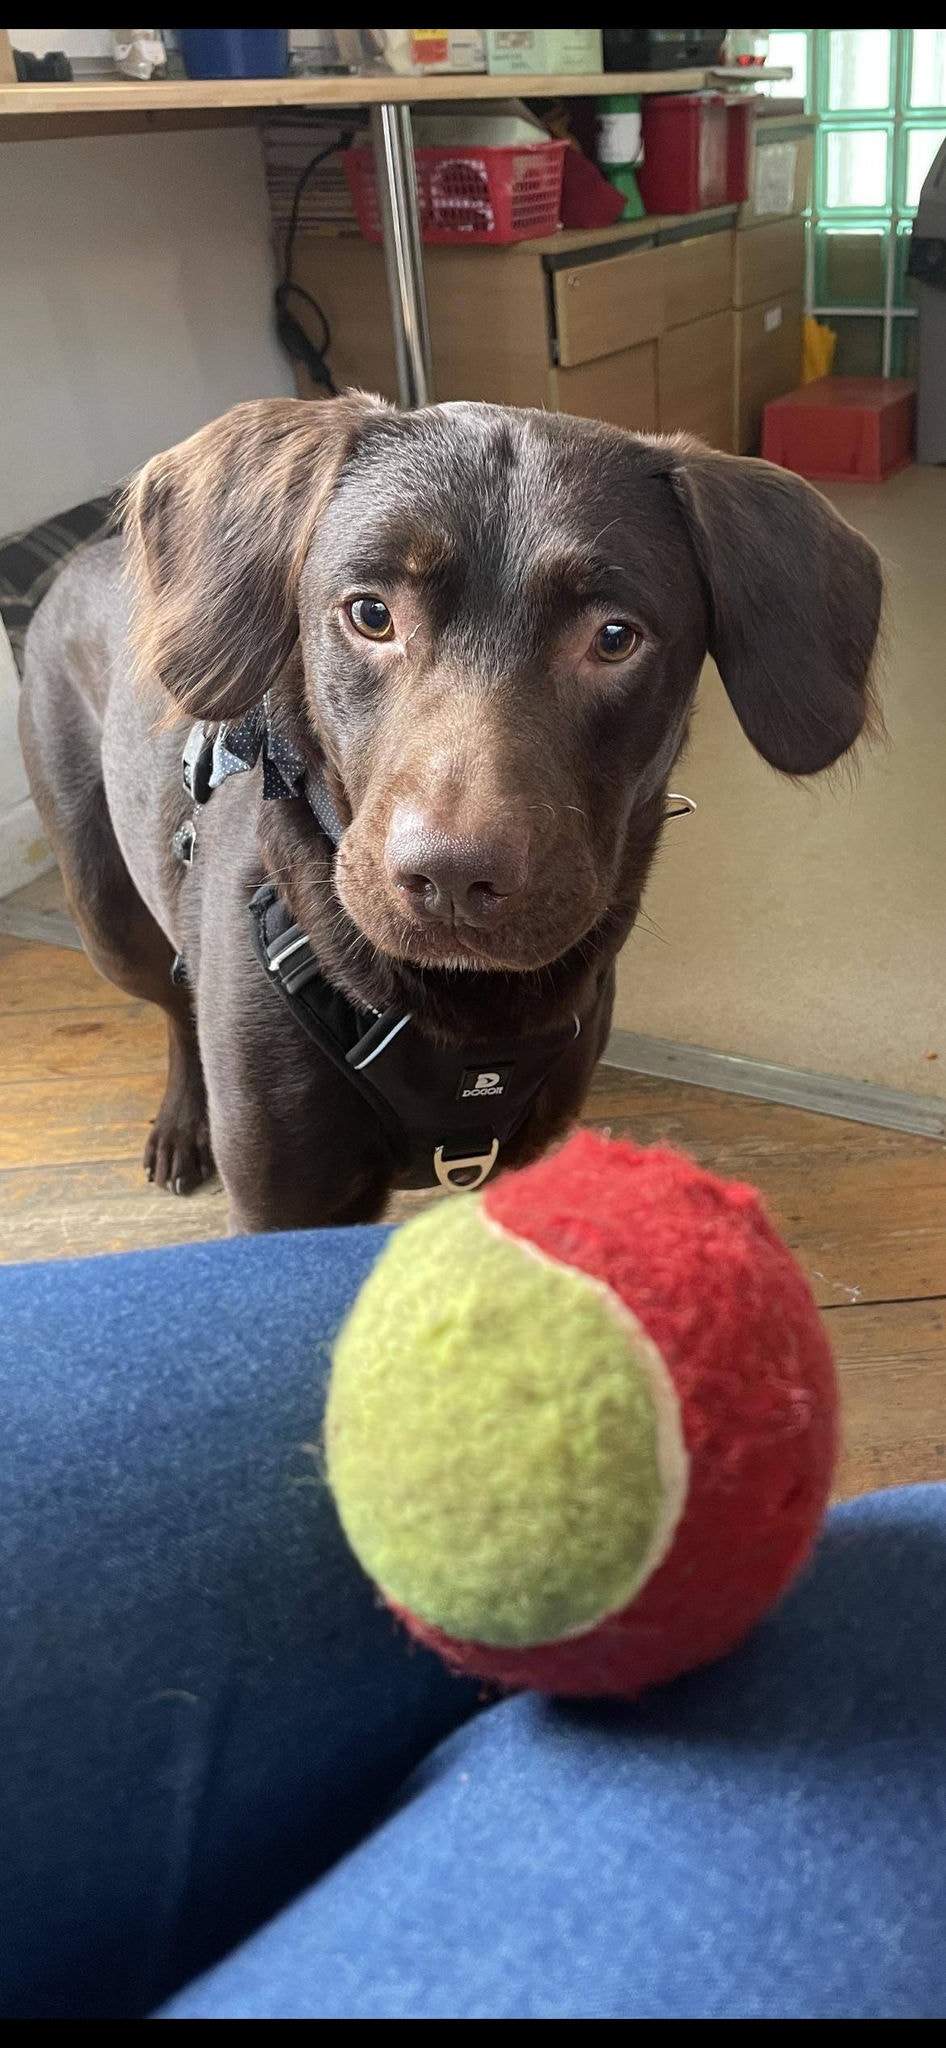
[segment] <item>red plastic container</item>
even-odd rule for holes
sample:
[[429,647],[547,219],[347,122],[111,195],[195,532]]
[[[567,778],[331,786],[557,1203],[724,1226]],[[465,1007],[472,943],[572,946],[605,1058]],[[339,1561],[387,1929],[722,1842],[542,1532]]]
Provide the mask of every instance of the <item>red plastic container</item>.
[[[423,240],[428,243],[451,244],[466,243],[508,244],[554,232],[560,226],[565,143],[551,140],[533,145],[501,148],[419,147],[415,152],[419,208]],[[372,243],[382,239],[380,208],[372,150],[355,147],[344,154],[344,167],[362,236]]]
[[741,205],[748,200],[751,184],[756,108],[751,98],[727,101],[727,174],[726,203]]
[[637,176],[646,212],[658,214],[686,214],[727,203],[728,130],[727,105],[721,93],[697,93],[645,96],[643,103],[643,133],[644,161]]
[[914,461],[916,390],[913,380],[828,376],[767,403],[764,410],[762,454],[767,459],[812,481],[882,481]]

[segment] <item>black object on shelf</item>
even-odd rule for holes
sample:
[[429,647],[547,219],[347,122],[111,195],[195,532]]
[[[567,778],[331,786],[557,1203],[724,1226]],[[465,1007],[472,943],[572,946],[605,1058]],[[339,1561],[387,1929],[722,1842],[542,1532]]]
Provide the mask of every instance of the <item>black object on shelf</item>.
[[69,82],[74,78],[70,60],[61,52],[52,52],[40,57],[14,48],[13,53],[17,79],[21,83]]
[[604,61],[605,71],[666,70],[707,67],[717,63],[728,29],[651,29],[629,28],[603,31]]

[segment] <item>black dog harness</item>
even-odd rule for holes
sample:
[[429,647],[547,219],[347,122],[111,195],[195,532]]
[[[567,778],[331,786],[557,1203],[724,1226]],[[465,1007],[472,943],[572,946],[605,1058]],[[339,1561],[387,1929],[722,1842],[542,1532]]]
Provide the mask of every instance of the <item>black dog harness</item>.
[[[582,1030],[578,1017],[555,1033],[472,1042],[460,1048],[441,1047],[422,1035],[409,1011],[378,1012],[359,1008],[328,982],[301,927],[294,924],[273,883],[265,883],[249,903],[253,948],[264,972],[301,1027],[374,1112],[399,1184],[407,1188],[443,1187],[458,1190],[480,1187],[502,1161],[502,1153],[524,1124],[541,1091]],[[302,794],[327,837],[337,846],[343,830],[325,785],[310,773],[296,749],[272,728],[266,699],[238,725],[208,737],[202,724],[192,728],[183,757],[182,780],[196,810],[229,775],[244,772],[262,757],[264,797],[278,799]],[[174,850],[186,866],[193,863],[198,838],[194,816],[175,833]],[[185,965],[178,960],[173,971],[182,979]]]
[[257,891],[250,904],[256,956],[297,1021],[373,1110],[386,1139],[392,1165],[402,1187],[466,1189],[481,1186],[501,1161],[502,1151],[521,1128],[543,1086],[581,1031],[577,1016],[565,1030],[538,1036],[470,1043],[460,1048],[438,1046],[419,1032],[409,1011],[395,1009],[382,1013],[357,1008],[325,979],[304,932],[292,920],[271,882]]

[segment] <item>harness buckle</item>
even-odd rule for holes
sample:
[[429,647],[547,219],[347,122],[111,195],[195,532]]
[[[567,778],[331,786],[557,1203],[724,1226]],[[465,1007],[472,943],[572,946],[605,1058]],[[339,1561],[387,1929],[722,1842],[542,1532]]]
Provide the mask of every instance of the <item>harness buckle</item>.
[[[494,1167],[499,1153],[499,1140],[494,1138],[488,1150],[461,1157],[445,1159],[443,1145],[436,1146],[433,1157],[434,1169],[438,1183],[447,1190],[455,1192],[472,1191],[482,1186],[488,1178]],[[457,1173],[473,1176],[459,1180],[454,1177]]]

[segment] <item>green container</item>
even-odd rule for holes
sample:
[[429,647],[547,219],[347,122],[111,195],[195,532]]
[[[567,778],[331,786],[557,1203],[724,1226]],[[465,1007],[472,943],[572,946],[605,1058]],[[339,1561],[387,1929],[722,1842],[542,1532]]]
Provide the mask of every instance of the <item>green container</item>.
[[599,74],[604,71],[602,29],[575,29],[486,29],[487,67],[490,74],[563,74],[578,75]]
[[598,165],[604,176],[624,195],[625,203],[621,219],[641,218],[645,211],[636,176],[636,168],[643,160],[641,105],[639,96],[630,94],[610,94],[602,97],[596,104],[596,153]]

